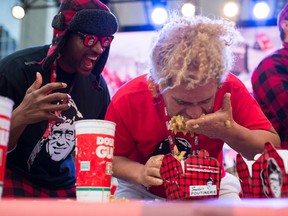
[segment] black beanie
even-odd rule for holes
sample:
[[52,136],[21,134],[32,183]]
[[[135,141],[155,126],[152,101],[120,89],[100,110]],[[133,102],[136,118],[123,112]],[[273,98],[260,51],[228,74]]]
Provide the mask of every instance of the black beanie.
[[[53,32],[53,37],[52,44],[48,51],[46,59],[44,62],[44,69],[45,67],[45,62],[49,62],[49,66],[57,57],[60,51],[61,47],[57,47],[62,43],[61,39],[65,36],[68,30],[74,32],[80,32],[86,34],[91,34],[99,36],[107,36],[112,35],[117,32],[118,28],[118,23],[117,19],[107,6],[98,0],[62,0],[59,9],[58,14],[54,18],[52,22]],[[98,77],[101,73],[107,61],[109,53],[109,46],[102,54],[92,71],[93,74]]]

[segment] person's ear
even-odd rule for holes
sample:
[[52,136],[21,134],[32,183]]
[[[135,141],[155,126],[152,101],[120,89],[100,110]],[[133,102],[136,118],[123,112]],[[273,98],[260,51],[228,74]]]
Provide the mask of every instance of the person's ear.
[[65,23],[65,19],[63,15],[61,14],[63,13],[58,13],[60,14],[55,15],[52,21],[52,27],[59,30],[65,30],[66,26]]
[[286,32],[288,32],[288,20],[282,20],[280,23],[281,28]]

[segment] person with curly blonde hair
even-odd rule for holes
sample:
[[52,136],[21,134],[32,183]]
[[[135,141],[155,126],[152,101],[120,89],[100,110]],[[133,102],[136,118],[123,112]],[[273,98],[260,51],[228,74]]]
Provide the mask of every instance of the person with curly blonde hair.
[[[254,155],[263,151],[265,142],[270,142],[277,146],[281,145],[279,137],[257,103],[240,80],[236,76],[229,72],[233,65],[233,54],[232,45],[236,44],[241,38],[240,33],[231,22],[223,19],[212,19],[202,16],[196,16],[192,18],[184,18],[174,14],[160,31],[153,44],[150,57],[150,73],[141,75],[130,81],[120,88],[114,96],[108,108],[105,118],[116,123],[115,144],[113,163],[113,175],[119,180],[115,195],[117,198],[125,197],[129,199],[165,199],[166,195],[160,173],[160,169],[164,155],[175,152],[173,147],[177,146],[178,152],[186,152],[184,160],[204,149],[213,157],[223,164],[223,154],[222,150],[225,143],[248,159],[252,159]],[[237,177],[227,173],[222,169],[219,198],[232,198],[239,199],[241,187]]]
[[[233,63],[233,56],[231,46],[229,46],[241,40],[241,34],[235,30],[233,23],[223,19],[216,20],[212,20],[206,17],[197,17],[193,20],[179,18],[175,15],[175,21],[167,24],[160,33],[157,39],[158,43],[154,45],[151,56],[151,74],[154,81],[163,87],[175,87],[184,81],[188,83],[187,87],[193,89],[197,85],[205,85],[210,79],[214,79],[219,83],[224,80]],[[171,78],[175,79],[172,86],[171,85]]]

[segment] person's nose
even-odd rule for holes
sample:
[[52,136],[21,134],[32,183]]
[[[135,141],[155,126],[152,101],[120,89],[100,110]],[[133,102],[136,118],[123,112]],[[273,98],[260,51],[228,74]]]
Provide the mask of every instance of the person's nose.
[[96,41],[98,42],[93,46],[92,45],[92,50],[98,54],[100,55],[101,54],[104,52],[105,48],[103,48],[100,41]]
[[195,119],[199,118],[201,115],[202,113],[203,115],[203,111],[202,107],[201,107],[198,105],[193,105],[188,107],[187,106],[186,112],[186,116],[187,114],[188,118]]

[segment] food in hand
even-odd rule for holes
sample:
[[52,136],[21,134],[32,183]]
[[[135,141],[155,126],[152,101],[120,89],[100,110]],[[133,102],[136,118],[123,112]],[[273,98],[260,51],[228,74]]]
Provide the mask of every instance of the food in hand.
[[[168,128],[175,134],[178,132],[182,132],[185,136],[187,133],[191,133],[189,134],[194,135],[193,131],[191,130],[198,128],[199,126],[198,124],[194,125],[193,126],[192,128],[188,127],[190,128],[187,127],[185,118],[183,116],[179,115],[175,116],[173,116],[169,122]],[[203,114],[199,117],[202,117],[206,114]]]
[[172,129],[172,131],[175,135],[177,132],[181,132],[185,135],[188,131],[188,130],[186,126],[186,122],[183,116],[179,115],[175,116],[173,116],[169,122],[169,126],[168,126],[171,131]]
[[230,120],[226,120],[224,123],[225,127],[227,128],[231,128],[232,126],[231,121]]

